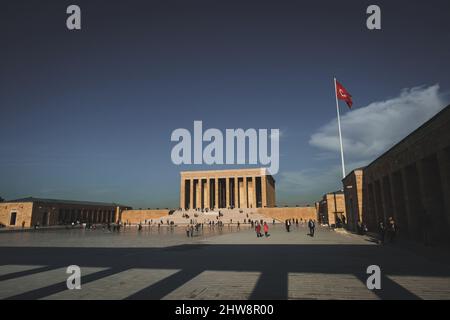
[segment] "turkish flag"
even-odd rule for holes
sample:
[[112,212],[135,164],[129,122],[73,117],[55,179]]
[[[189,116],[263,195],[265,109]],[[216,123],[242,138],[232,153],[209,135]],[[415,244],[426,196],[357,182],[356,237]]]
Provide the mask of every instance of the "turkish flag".
[[346,89],[336,80],[336,94],[338,99],[343,100],[347,103],[348,107],[351,109],[353,103],[352,101],[352,97]]

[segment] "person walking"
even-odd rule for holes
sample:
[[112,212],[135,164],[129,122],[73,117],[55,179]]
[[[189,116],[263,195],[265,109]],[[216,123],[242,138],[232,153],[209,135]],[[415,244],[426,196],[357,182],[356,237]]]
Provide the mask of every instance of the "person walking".
[[190,235],[190,227],[191,226],[187,225],[185,230],[186,232],[186,236],[189,237]]
[[256,223],[255,231],[256,233],[258,239],[260,236],[261,229],[261,225],[257,222]]
[[389,217],[388,222],[388,227],[387,225],[389,232],[389,241],[390,243],[394,243],[395,239],[396,239],[397,227],[395,220],[394,221],[393,217]]
[[359,235],[363,235],[362,223],[361,222],[359,218],[357,221],[357,232]]
[[380,235],[380,239],[379,243],[382,244],[386,243],[385,242],[386,229],[385,226],[384,222],[381,219],[378,225],[378,230]]
[[308,226],[310,231],[309,235],[312,237],[314,237],[315,229],[315,223],[314,221],[310,219],[308,223]]
[[265,236],[266,237],[270,236],[269,235],[268,233],[269,229],[268,225],[265,221],[264,223],[264,227],[263,225]]

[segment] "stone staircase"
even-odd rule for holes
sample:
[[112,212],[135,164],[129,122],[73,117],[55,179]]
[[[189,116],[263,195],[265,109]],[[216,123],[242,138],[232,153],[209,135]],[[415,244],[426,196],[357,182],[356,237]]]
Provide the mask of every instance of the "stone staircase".
[[[176,225],[187,224],[191,223],[191,219],[195,223],[202,223],[209,224],[210,221],[216,223],[220,220],[224,224],[232,223],[233,224],[248,222],[249,220],[258,221],[262,220],[269,223],[273,223],[273,219],[260,214],[253,209],[220,209],[207,212],[203,212],[194,210],[175,210],[172,214],[153,220],[157,223],[162,220],[165,225],[167,221],[172,222]],[[218,215],[220,211],[221,216]]]

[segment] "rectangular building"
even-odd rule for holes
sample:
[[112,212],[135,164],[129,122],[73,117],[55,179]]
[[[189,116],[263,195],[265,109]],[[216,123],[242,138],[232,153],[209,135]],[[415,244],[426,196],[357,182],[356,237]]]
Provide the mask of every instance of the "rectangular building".
[[347,216],[347,228],[354,231],[357,231],[357,227],[358,221],[361,222],[364,220],[363,215],[363,191],[362,193],[363,185],[363,168],[358,168],[349,173],[343,180],[345,205]]
[[345,209],[344,196],[344,192],[340,191],[331,192],[324,195],[322,199],[318,204],[318,218],[320,223],[328,224],[330,226],[335,227],[337,222],[339,221],[343,222],[346,215]]
[[0,223],[8,227],[31,227],[37,225],[42,226],[63,225],[78,221],[82,223],[104,223],[115,222],[121,219],[122,210],[131,209],[131,207],[110,203],[49,199],[38,198],[28,197],[30,198],[18,199],[0,203]]
[[240,208],[263,208],[275,206],[275,181],[272,176],[268,174],[266,168],[259,168],[255,169],[220,170],[198,171],[187,171],[181,172],[180,193],[180,208],[185,209],[199,209]]
[[[385,221],[391,216],[396,221],[401,235],[422,241],[425,232],[429,233],[435,241],[450,241],[450,106],[447,106],[432,118],[376,159],[362,170],[362,188],[356,187],[352,176],[353,172],[343,179],[344,190],[352,189],[359,193],[355,198],[362,202],[360,217],[370,230],[376,231],[378,222]],[[347,210],[351,210],[351,203],[347,201]]]

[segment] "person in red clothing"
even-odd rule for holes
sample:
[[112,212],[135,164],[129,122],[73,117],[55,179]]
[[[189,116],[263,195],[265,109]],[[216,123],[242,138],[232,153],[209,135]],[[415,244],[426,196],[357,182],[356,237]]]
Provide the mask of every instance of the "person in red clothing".
[[269,229],[268,224],[265,222],[264,221],[264,225],[263,227],[266,238],[267,237],[270,235],[268,233]]
[[256,225],[255,230],[258,238],[261,237],[261,226],[257,221]]

